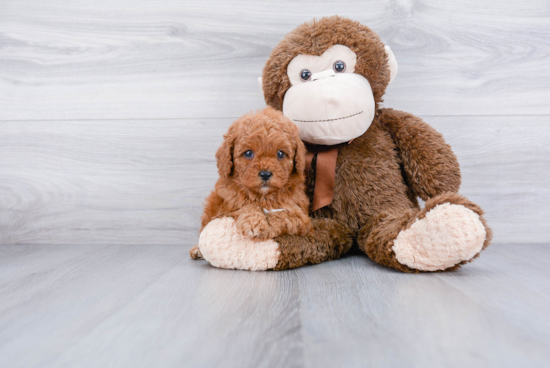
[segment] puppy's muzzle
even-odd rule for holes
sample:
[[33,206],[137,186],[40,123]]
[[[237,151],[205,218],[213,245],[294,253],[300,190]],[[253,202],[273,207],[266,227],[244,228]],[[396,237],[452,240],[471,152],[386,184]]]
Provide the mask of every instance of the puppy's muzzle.
[[259,174],[260,178],[265,182],[267,182],[272,176],[272,172],[268,171],[260,171]]

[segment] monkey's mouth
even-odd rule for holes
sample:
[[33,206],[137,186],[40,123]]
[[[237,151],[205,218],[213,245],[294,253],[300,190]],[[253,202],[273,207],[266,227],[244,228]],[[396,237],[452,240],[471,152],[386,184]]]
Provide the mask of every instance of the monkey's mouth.
[[347,119],[352,117],[357,116],[363,113],[363,111],[361,111],[359,112],[348,116],[330,119],[318,120],[304,120],[292,119],[293,121],[298,122],[308,123],[323,122],[327,122],[331,121],[342,120]]

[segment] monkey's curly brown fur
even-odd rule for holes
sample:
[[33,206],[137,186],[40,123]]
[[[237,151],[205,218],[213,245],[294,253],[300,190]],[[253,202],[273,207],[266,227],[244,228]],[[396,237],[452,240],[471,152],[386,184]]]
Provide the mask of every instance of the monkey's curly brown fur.
[[[261,240],[270,239],[282,234],[291,234],[306,235],[311,227],[307,211],[309,204],[305,191],[305,147],[299,137],[298,128],[280,112],[268,107],[258,112],[245,115],[233,123],[224,137],[224,141],[216,154],[218,169],[220,177],[211,193],[206,200],[202,221],[201,230],[214,218],[229,216],[234,218],[238,230],[244,235]],[[200,258],[199,248],[195,247],[189,252],[193,258]],[[259,176],[261,171],[271,172],[272,176],[266,181]],[[284,209],[279,212],[264,213],[263,209]],[[246,158],[244,152],[252,152],[253,157]],[[283,152],[283,157],[278,156],[278,152]]]
[[[483,249],[490,245],[491,231],[482,216],[483,212],[480,207],[457,194],[461,181],[459,164],[454,154],[441,135],[419,118],[407,113],[378,107],[391,77],[383,44],[374,32],[360,23],[344,18],[335,16],[303,24],[287,35],[273,51],[263,70],[263,90],[267,104],[281,111],[284,96],[290,85],[287,74],[287,65],[298,54],[320,55],[333,45],[340,44],[348,47],[358,55],[355,72],[365,77],[371,85],[376,105],[376,115],[369,129],[361,136],[340,148],[336,168],[336,180],[332,204],[311,213],[313,230],[308,236],[283,235],[276,238],[280,246],[281,256],[275,269],[292,268],[338,258],[349,250],[355,242],[373,261],[406,272],[420,272],[398,262],[392,248],[399,232],[408,228],[418,219],[423,218],[429,210],[440,204],[447,203],[462,205],[479,215],[486,232]],[[315,161],[307,178],[308,192],[311,196],[315,183]],[[423,210],[419,208],[417,196],[428,202]],[[460,264],[447,269],[456,269]]]

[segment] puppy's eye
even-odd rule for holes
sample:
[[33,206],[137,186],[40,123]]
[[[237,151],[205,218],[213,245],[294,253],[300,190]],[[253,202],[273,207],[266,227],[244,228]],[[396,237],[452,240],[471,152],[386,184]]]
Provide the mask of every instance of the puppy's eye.
[[285,153],[283,151],[279,150],[277,153],[277,158],[279,159],[283,159],[285,157]]
[[250,159],[254,157],[254,154],[252,150],[248,150],[244,152],[243,155],[245,158]]
[[306,81],[310,80],[312,74],[310,70],[304,69],[303,69],[300,74],[300,76],[303,81]]
[[333,65],[333,68],[336,73],[341,73],[345,71],[346,67],[345,63],[343,61],[339,60],[340,61],[336,61]]

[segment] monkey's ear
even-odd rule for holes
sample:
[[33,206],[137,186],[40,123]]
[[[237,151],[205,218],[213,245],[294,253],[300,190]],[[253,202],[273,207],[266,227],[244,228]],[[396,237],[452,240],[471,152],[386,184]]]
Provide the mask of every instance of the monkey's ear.
[[390,70],[390,83],[394,80],[397,74],[398,69],[398,65],[395,57],[389,45],[385,45],[385,50],[388,57],[388,63]]
[[216,153],[217,164],[219,175],[224,178],[228,178],[231,174],[233,167],[233,152],[234,140],[233,135],[229,131],[224,137],[224,141]]
[[264,97],[263,85],[262,81],[262,77],[260,76],[258,79],[258,81],[260,89],[261,92],[263,97]]

